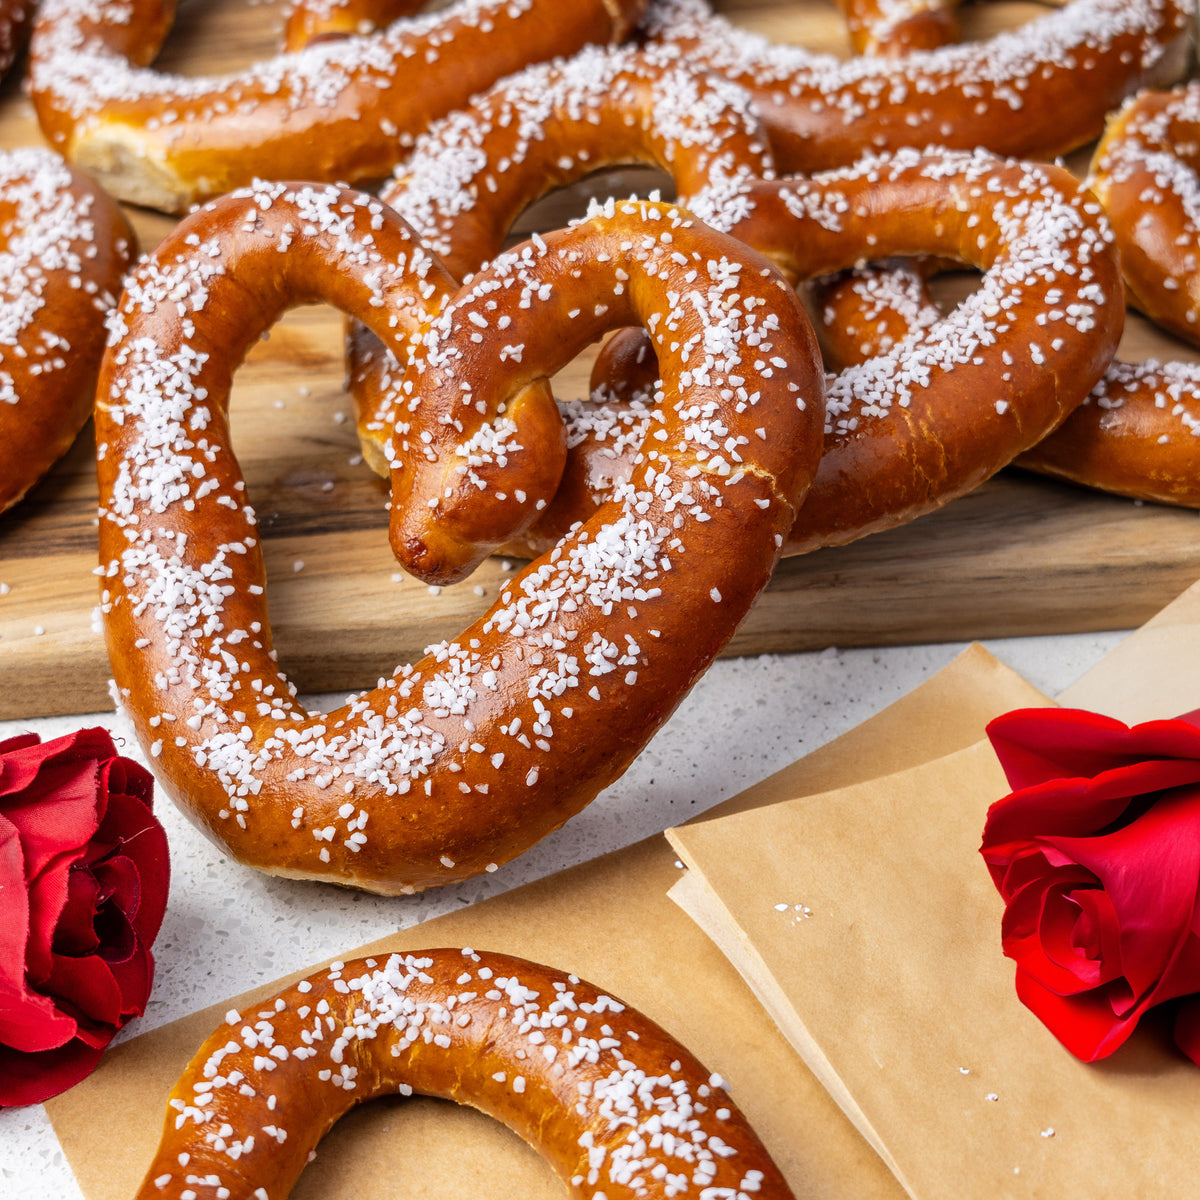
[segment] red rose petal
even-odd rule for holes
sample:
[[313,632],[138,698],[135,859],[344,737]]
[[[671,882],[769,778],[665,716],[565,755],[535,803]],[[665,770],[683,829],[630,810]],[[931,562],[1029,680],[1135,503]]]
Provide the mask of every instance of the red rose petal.
[[121,994],[122,1011],[121,1024],[133,1017],[143,1015],[150,994],[154,970],[154,959],[148,947],[139,941],[135,945],[133,952],[121,961],[109,964],[113,978]]
[[40,744],[40,736],[31,732],[15,736],[0,743],[0,789],[4,788],[5,756],[14,756],[16,751]]
[[0,985],[0,1043],[24,1052],[37,1052],[61,1046],[77,1035],[79,1025],[70,1014],[61,1012],[50,997],[32,991],[23,984],[14,989],[6,985]]
[[104,1046],[91,1046],[77,1040],[58,1048],[37,1053],[24,1053],[0,1044],[0,1107],[16,1106],[43,1102],[75,1085],[96,1068]]
[[1019,709],[996,718],[986,729],[1012,789],[1016,790],[1063,777],[1090,776],[1149,758],[1200,759],[1200,729],[1188,721],[1176,720],[1148,722],[1132,727],[1102,715],[1079,710],[1050,708]]
[[1091,1062],[1110,1055],[1130,1037],[1146,1006],[1139,1006],[1123,1018],[1115,1015],[1110,1001],[1104,990],[1090,991],[1078,996],[1063,997],[1044,987],[1035,979],[1019,970],[1016,977],[1016,988],[1019,1000],[1035,1014],[1070,1052],[1083,1061]]
[[1121,933],[1118,919],[1109,896],[1100,888],[1076,889],[1072,897],[1081,909],[1075,932],[1079,944],[1100,966],[1098,984],[1108,983],[1122,976]]
[[1166,796],[1132,823],[1100,838],[1048,839],[1101,880],[1120,924],[1123,971],[1135,993],[1154,996],[1158,1000],[1200,989],[1200,954],[1181,960],[1177,952],[1190,931],[1197,904],[1197,888],[1200,881],[1200,795],[1190,791]]
[[50,976],[45,985],[46,992],[54,997],[59,1008],[75,1017],[80,1026],[80,1036],[85,1036],[85,1030],[106,1027],[110,1034],[120,1027],[123,1005],[121,991],[110,966],[99,955],[91,955],[81,958],[54,955]]
[[1150,763],[1127,764],[1090,778],[1079,777],[1052,781],[1024,788],[998,800],[989,809],[983,836],[983,846],[994,853],[996,847],[1037,836],[1090,836],[1116,822],[1126,814],[1133,798],[1200,783],[1200,761],[1158,760]]
[[94,952],[100,947],[100,941],[95,930],[96,916],[102,902],[102,888],[91,870],[76,867],[68,872],[68,897],[54,931],[51,948],[53,952],[77,957]]
[[102,890],[103,903],[96,916],[95,928],[102,947],[102,955],[110,964],[123,960],[133,953],[138,939],[133,923],[140,899],[140,886],[136,865],[122,855],[114,855],[90,870]]
[[0,923],[0,992],[22,990],[25,971],[25,948],[29,925],[28,902],[24,879],[24,860],[18,832],[0,813],[0,909],[5,917]]
[[[1054,919],[1066,902],[1061,893],[1074,885],[1069,880],[1060,885],[1056,882],[1045,888],[1032,886],[1024,890],[1006,910],[1002,927],[1002,946],[1004,954],[1013,959],[1019,969],[1043,986],[1061,996],[1075,995],[1095,988],[1101,981],[1101,971],[1093,964],[1077,959],[1071,946],[1071,925],[1056,940],[1047,940],[1047,908],[1050,913],[1051,934],[1055,934]],[[1077,905],[1071,905],[1068,911],[1072,923],[1079,910]]]
[[165,831],[140,797],[123,793],[113,793],[109,799],[109,810],[105,825],[111,816],[122,833],[116,840],[120,854],[135,867],[138,892],[136,905],[121,898],[119,906],[131,916],[134,927],[147,944],[152,943],[158,933],[164,915],[169,888],[169,850]]

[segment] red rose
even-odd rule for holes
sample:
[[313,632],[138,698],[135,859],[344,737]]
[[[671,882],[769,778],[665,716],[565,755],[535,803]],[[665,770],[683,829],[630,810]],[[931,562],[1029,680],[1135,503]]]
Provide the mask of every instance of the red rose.
[[[1012,711],[992,722],[986,729],[1013,792],[990,807],[980,851],[1006,904],[1002,928],[1003,950],[1015,963],[1018,996],[1074,1055],[1089,1062],[1112,1053],[1129,1037],[1140,1017],[1153,1006],[1200,992],[1200,728],[1198,715],[1131,726],[1088,712],[1049,708]],[[1200,998],[1178,1006],[1175,1041],[1200,1064]]]
[[151,811],[152,777],[138,764],[119,756],[107,731],[88,729],[41,745],[36,734],[19,737],[0,744],[0,1106],[40,1102],[78,1082],[91,1071],[118,1028],[145,1009],[153,975],[152,944],[164,916],[169,874],[166,835]]

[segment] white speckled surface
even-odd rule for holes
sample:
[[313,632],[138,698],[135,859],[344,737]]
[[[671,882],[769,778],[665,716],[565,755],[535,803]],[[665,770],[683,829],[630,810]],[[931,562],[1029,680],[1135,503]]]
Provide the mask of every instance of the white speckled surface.
[[[171,841],[173,870],[171,901],[156,947],[157,977],[147,1013],[124,1032],[130,1036],[371,940],[620,847],[685,820],[750,785],[848,729],[908,691],[945,665],[963,648],[961,644],[862,649],[717,662],[624,778],[559,832],[494,875],[412,898],[386,899],[258,875],[226,860],[164,798],[157,807]],[[0,1200],[31,1200],[48,1196],[77,1200],[81,1195],[41,1107],[0,1111]],[[987,642],[990,650],[1048,694],[1055,694],[1090,667],[1125,635],[1110,633]],[[125,739],[124,752],[141,758],[133,739],[112,713],[0,723],[0,740],[28,728],[48,738],[85,725],[103,724]]]

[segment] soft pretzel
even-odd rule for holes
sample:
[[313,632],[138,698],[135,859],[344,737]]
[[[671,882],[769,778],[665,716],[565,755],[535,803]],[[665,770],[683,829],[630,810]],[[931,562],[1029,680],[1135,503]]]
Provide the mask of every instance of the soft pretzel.
[[37,148],[0,152],[0,324],[4,331],[0,360],[0,512],[18,502],[70,446],[90,415],[94,383],[106,339],[105,316],[115,303],[123,275],[135,251],[134,236],[119,208],[86,177],[68,167],[55,155]]
[[[646,50],[587,48],[569,61],[537,65],[502,81],[463,110],[446,116],[420,138],[380,197],[399,211],[458,278],[467,277],[500,252],[513,223],[528,205],[549,191],[609,165],[638,162],[658,166],[673,176],[680,202],[702,217],[718,210],[739,180],[772,176],[774,172],[766,138],[746,96],[739,88],[694,69],[673,48],[653,47]],[[359,433],[367,461],[382,475],[389,471],[383,444],[389,424],[387,415],[402,373],[376,337],[359,325],[350,336],[350,376],[358,413]]]
[[1099,136],[1107,113],[1148,81],[1172,82],[1185,72],[1194,0],[1078,0],[1023,27],[981,43],[945,46],[894,58],[858,57],[845,61],[768,41],[710,14],[705,0],[655,0],[643,24],[649,36],[678,43],[690,56],[742,85],[752,94],[768,127],[780,172],[807,172],[853,163],[863,154],[916,146],[983,147],[1008,156],[1053,157]]
[[322,1137],[351,1107],[379,1096],[423,1094],[471,1105],[505,1124],[538,1151],[580,1200],[663,1200],[680,1195],[725,1200],[792,1200],[788,1184],[720,1079],[656,1022],[578,976],[506,955],[469,949],[433,949],[335,964],[242,1013],[233,1009],[192,1060],[170,1094],[162,1139],[136,1200],[284,1200]]
[[37,18],[30,51],[30,87],[41,128],[55,149],[92,172],[120,199],[173,212],[184,212],[195,200],[225,192],[258,177],[362,180],[385,176],[431,120],[457,107],[501,77],[535,61],[573,52],[588,42],[621,40],[636,22],[646,0],[461,0],[450,9],[419,18],[396,21],[380,33],[324,41],[225,78],[187,79],[148,69],[173,22],[175,0],[45,0]]
[[[1062,426],[1014,460],[1016,466],[1116,494],[1168,504],[1200,506],[1200,366],[1189,363],[1148,361],[1134,364],[1114,359],[1100,381]],[[887,269],[872,268],[822,280],[815,285],[814,296],[825,359],[841,366],[860,362],[908,337],[934,328],[941,315],[926,286],[924,269],[895,263]]]
[[[760,256],[669,206],[632,201],[501,256],[455,296],[448,275],[386,206],[360,194],[309,186],[259,185],[187,217],[129,282],[97,392],[104,624],[117,690],[166,789],[236,858],[275,873],[334,881],[386,893],[409,892],[495,868],[559,825],[618,777],[734,631],[769,576],[820,454],[823,378],[812,329],[788,283]],[[228,441],[225,411],[232,367],[286,303],[325,298],[369,325],[408,366],[393,441],[408,461],[393,474],[393,548],[431,578],[454,578],[535,513],[562,471],[562,426],[542,379],[614,324],[644,323],[670,335],[662,366],[671,398],[661,426],[620,496],[510,583],[480,621],[336,712],[310,715],[297,706],[272,654],[259,536]]]
[[959,0],[836,0],[845,18],[851,46],[858,54],[898,56],[917,50],[931,50],[957,40],[959,30],[956,15]]
[[316,39],[370,33],[402,17],[413,15],[425,7],[425,0],[289,0],[284,17],[284,48],[290,51],[299,51]]
[[1089,182],[1108,213],[1116,235],[1131,303],[1160,325],[1191,343],[1200,345],[1200,178],[1200,82],[1193,82],[1167,93],[1145,91],[1129,102],[1110,120],[1092,161]]
[[[983,287],[927,333],[898,343],[869,361],[843,370],[828,385],[825,453],[816,479],[789,537],[786,554],[846,542],[926,513],[973,488],[1054,428],[1080,403],[1110,362],[1124,321],[1123,292],[1110,233],[1095,201],[1061,168],[1008,161],[985,153],[908,151],[812,178],[748,184],[730,209],[727,228],[798,280],[823,275],[870,256],[933,254],[982,268]],[[639,415],[612,407],[572,412],[567,472],[554,502],[520,546],[535,549],[590,511],[628,473],[628,446],[654,426],[653,408],[643,404]],[[597,360],[593,383],[619,380],[629,369],[605,347]]]

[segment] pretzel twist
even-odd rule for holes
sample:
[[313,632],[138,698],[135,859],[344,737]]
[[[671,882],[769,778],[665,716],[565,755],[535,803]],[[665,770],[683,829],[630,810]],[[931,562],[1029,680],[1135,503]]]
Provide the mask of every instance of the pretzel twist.
[[94,384],[105,342],[105,315],[115,304],[123,275],[136,249],[133,233],[117,206],[90,181],[47,151],[25,149],[0,153],[0,319],[5,333],[0,357],[0,512],[16,503],[68,449],[90,414]]
[[162,1141],[137,1197],[141,1200],[237,1200],[288,1195],[321,1137],[353,1106],[379,1096],[419,1093],[471,1105],[505,1124],[540,1152],[577,1198],[605,1195],[610,1200],[663,1200],[680,1193],[748,1200],[792,1200],[787,1183],[719,1078],[653,1020],[576,976],[510,956],[473,950],[438,949],[335,964],[242,1014],[235,1010],[199,1050],[171,1092]]
[[[1057,430],[1016,458],[1015,466],[1126,497],[1200,508],[1200,364],[1149,361],[1133,364],[1114,359],[1097,385]],[[844,365],[860,362],[910,336],[934,328],[941,315],[926,286],[924,273],[909,266],[894,266],[888,270],[871,269],[819,282],[814,293],[826,359]]]
[[1099,136],[1107,113],[1148,82],[1171,83],[1187,70],[1190,25],[1195,12],[1194,0],[1078,0],[1015,31],[1002,33],[983,43],[945,46],[896,58],[860,57],[845,61],[770,42],[712,15],[704,0],[655,0],[642,25],[650,37],[677,43],[689,56],[747,88],[764,116],[780,172],[809,173],[854,162],[865,153],[928,145],[970,150],[981,146],[1003,155],[1052,158]]
[[46,0],[39,13],[31,45],[30,89],[42,130],[55,148],[96,175],[119,199],[181,213],[198,199],[226,192],[258,177],[362,180],[385,176],[411,146],[413,138],[433,120],[527,63],[574,52],[585,44],[623,39],[638,18],[646,0],[462,0],[447,11],[393,23],[382,33],[323,42],[225,78],[185,79],[148,69],[172,24],[175,0]]
[[1092,161],[1089,182],[1113,224],[1131,302],[1159,325],[1193,344],[1200,345],[1200,179],[1200,82],[1193,82],[1167,93],[1145,92],[1130,101],[1110,120]]
[[[336,881],[385,893],[408,892],[493,869],[562,823],[621,773],[732,634],[770,574],[820,454],[823,379],[813,333],[793,290],[763,258],[668,206],[631,202],[501,257],[459,292],[390,209],[360,194],[310,186],[264,185],[213,204],[184,221],[131,280],[97,390],[104,622],[117,690],[167,791],[236,858],[274,873]],[[528,519],[541,502],[535,491],[510,496],[523,470],[548,497],[561,467],[561,427],[542,379],[614,324],[643,323],[672,334],[662,365],[670,399],[659,437],[645,445],[630,483],[610,505],[508,585],[488,613],[459,636],[330,715],[304,713],[273,659],[258,532],[228,440],[225,410],[233,365],[286,303],[325,298],[371,326],[407,367],[394,434],[424,449],[393,475],[393,546],[422,560],[451,524],[455,567],[491,548],[467,545],[455,513],[470,496],[501,510],[500,526]]]
[[[693,68],[673,48],[653,47],[646,50],[587,48],[566,63],[539,64],[502,81],[463,110],[441,119],[425,134],[380,197],[402,214],[457,278],[467,277],[500,252],[514,222],[527,206],[550,191],[604,167],[628,163],[656,165],[673,176],[680,202],[702,218],[718,211],[740,182],[752,176],[773,177],[773,162],[760,124],[742,90]],[[377,472],[386,476],[393,453],[385,446],[402,371],[374,335],[359,325],[350,334],[349,366],[364,457]]]
[[[825,451],[816,480],[789,537],[785,553],[799,553],[898,525],[969,491],[1060,424],[1102,375],[1114,352],[1124,319],[1122,286],[1110,232],[1094,199],[1063,169],[1002,160],[985,153],[918,153],[910,151],[813,178],[750,184],[731,211],[728,229],[800,280],[848,267],[865,255],[931,255],[955,259],[984,270],[982,289],[922,336],[915,335],[830,380]],[[609,407],[587,413],[569,432],[568,483],[522,544],[535,548],[604,499],[604,481],[619,482],[627,472],[628,443],[641,437],[642,423],[655,421],[651,405],[638,412]],[[597,360],[593,382],[619,379],[628,366],[610,363],[605,346]]]

